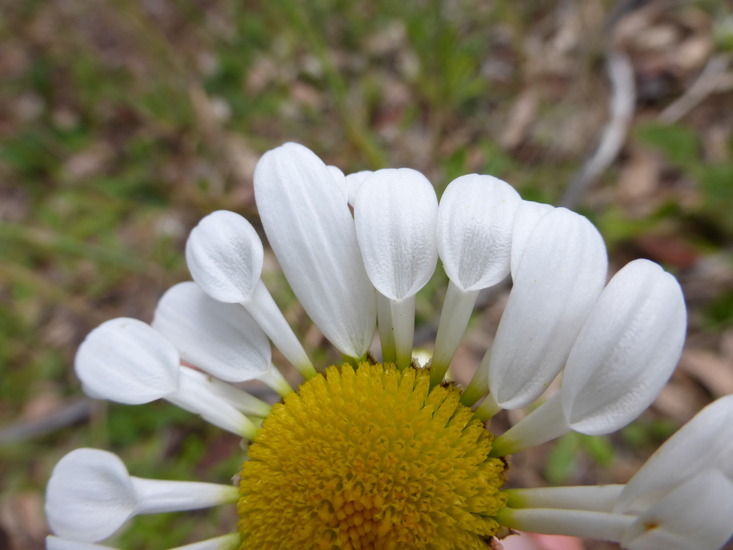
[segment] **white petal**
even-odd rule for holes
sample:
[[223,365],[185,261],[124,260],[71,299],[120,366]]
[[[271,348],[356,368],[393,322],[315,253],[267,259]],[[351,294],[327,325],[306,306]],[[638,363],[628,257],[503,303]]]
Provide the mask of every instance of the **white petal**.
[[327,166],[333,178],[338,184],[338,189],[343,200],[348,203],[349,196],[348,193],[348,189],[346,183],[346,178],[342,170],[335,166],[329,165]]
[[361,186],[354,203],[354,218],[358,242],[369,279],[378,291],[392,300],[401,300],[414,295],[430,280],[437,263],[437,252],[435,230],[438,202],[432,184],[421,174],[413,169],[381,169],[366,179]]
[[619,484],[610,484],[608,485],[567,486],[508,489],[509,505],[513,508],[548,508],[607,512],[611,512],[618,497],[624,486]]
[[84,448],[75,450],[63,457],[55,467],[47,486],[45,512],[52,531],[62,537],[87,542],[95,542],[108,537],[120,528],[134,513],[136,502],[135,492],[127,470],[119,458],[114,454],[100,450]]
[[222,303],[211,298],[192,282],[184,282],[170,288],[158,302],[152,326],[175,345],[183,360],[223,380],[237,382],[256,378],[269,370],[271,358],[270,344],[264,332],[247,311],[238,304]]
[[168,512],[197,509],[235,502],[238,498],[238,490],[236,486],[207,483],[143,479],[130,476],[121,460],[115,454],[95,449],[78,449],[66,455],[55,467],[47,487],[46,502],[46,513],[53,531],[61,536],[85,542],[94,542],[110,536],[126,521],[136,514]]
[[212,384],[203,379],[198,372],[190,368],[180,366],[181,377],[178,391],[166,397],[167,400],[188,411],[199,415],[208,422],[230,432],[248,439],[253,440],[259,428],[254,423],[214,390]]
[[[458,288],[453,281],[449,281],[449,285],[446,294],[441,312],[438,329],[435,339],[434,353],[432,358],[430,372],[432,386],[441,383],[447,371],[453,356],[458,347],[468,325],[479,291],[464,291]],[[470,405],[484,395],[486,391],[482,391]]]
[[361,185],[373,172],[366,170],[346,175],[344,183],[347,189],[348,201],[350,205],[354,205],[355,198]]
[[335,181],[341,186],[345,185],[345,176],[342,170],[336,166],[328,165],[327,167]]
[[93,397],[99,397],[126,404],[143,404],[163,397],[177,390],[179,378],[179,356],[174,346],[150,326],[138,320],[129,318],[117,318],[105,322],[91,332],[82,343],[77,352],[75,362],[75,368],[77,375]]
[[352,216],[337,187],[337,183],[324,163],[313,153],[301,145],[289,143],[265,154],[257,165],[254,178],[256,198],[260,215],[271,246],[292,288],[306,311],[329,340],[346,355],[358,357],[365,353],[372,341],[376,323],[376,303],[374,291],[367,277],[358,247]]
[[[177,547],[170,550],[230,550],[236,547],[239,540],[239,534],[233,533]],[[75,540],[65,539],[54,536],[48,536],[46,539],[46,550],[116,550],[115,548],[98,544],[84,543]]]
[[733,394],[717,400],[703,409],[660,447],[628,483],[622,492],[615,510],[624,513],[641,512],[668,492],[701,471],[712,468],[718,469],[733,482]]
[[135,491],[137,502],[135,513],[140,514],[161,513],[201,509],[234,502],[239,498],[238,488],[232,485],[223,485],[211,483],[146,479],[135,477],[130,478]]
[[[547,387],[563,366],[574,342],[605,282],[607,269],[607,257],[604,242],[597,230],[586,218],[563,208],[557,208],[542,218],[535,228],[515,275],[513,288],[498,328],[490,357],[489,385],[496,400],[502,407],[511,409],[523,407],[535,400]],[[483,361],[482,368],[489,366]]]
[[491,286],[503,280],[509,274],[513,222],[516,210],[521,200],[517,192],[505,182],[491,176],[473,174],[459,177],[450,183],[441,197],[437,222],[437,246],[445,271],[458,288],[464,291],[477,290]]
[[536,226],[543,216],[555,209],[552,205],[522,200],[516,212],[512,234],[511,257],[511,270],[512,274],[516,273],[516,269],[529,241],[530,237]]
[[101,545],[80,542],[76,540],[66,539],[51,535],[46,537],[46,550],[117,550],[112,547]]
[[185,368],[184,372],[190,377],[198,379],[199,383],[206,387],[225,402],[246,415],[258,416],[263,418],[269,415],[271,411],[271,406],[264,401],[237,387],[212,377],[205,373],[188,368]]
[[214,299],[230,303],[240,303],[248,300],[260,278],[263,264],[263,247],[260,239],[252,225],[243,217],[233,212],[221,210],[214,212],[203,218],[191,232],[186,244],[186,261],[192,277],[201,288]]
[[670,492],[641,515],[629,529],[621,541],[624,547],[630,550],[716,550],[722,547],[733,533],[733,483],[721,473],[716,470],[706,470],[687,481]]
[[615,275],[599,297],[571,352],[563,374],[562,391],[563,409],[570,425],[576,431],[592,435],[606,434],[622,428],[634,419],[651,404],[670,377],[680,357],[686,332],[686,313],[684,299],[679,285],[673,276],[665,272],[656,264],[647,260],[636,260],[626,266]]
[[233,533],[178,547],[170,550],[232,550],[239,546],[240,537],[238,533]]
[[316,375],[316,371],[302,345],[290,326],[262,281],[257,284],[249,301],[242,304],[279,350],[298,370],[308,380]]

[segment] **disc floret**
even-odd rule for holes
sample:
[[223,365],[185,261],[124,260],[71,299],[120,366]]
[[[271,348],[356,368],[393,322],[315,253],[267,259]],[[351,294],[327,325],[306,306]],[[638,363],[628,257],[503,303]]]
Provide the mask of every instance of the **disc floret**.
[[497,533],[500,526],[493,517],[506,505],[506,496],[499,490],[504,482],[505,463],[500,459],[489,457],[493,437],[460,401],[460,391],[452,385],[430,388],[429,371],[410,368],[401,370],[392,364],[361,364],[356,368],[348,364],[329,367],[326,372],[303,384],[298,392],[287,396],[283,404],[275,405],[251,447],[241,473],[239,508],[242,548],[300,548],[383,549],[398,548],[475,549],[486,548],[486,540]]

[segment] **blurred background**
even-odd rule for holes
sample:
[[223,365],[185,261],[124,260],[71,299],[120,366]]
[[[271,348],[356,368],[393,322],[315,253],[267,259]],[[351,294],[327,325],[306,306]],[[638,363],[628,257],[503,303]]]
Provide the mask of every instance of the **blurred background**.
[[[42,511],[44,486],[54,464],[73,447],[94,446],[117,452],[135,476],[227,482],[238,469],[242,456],[238,440],[163,402],[133,408],[85,399],[72,370],[74,351],[87,332],[106,319],[123,315],[150,321],[157,299],[170,285],[189,278],[182,251],[189,229],[205,214],[224,207],[244,214],[258,227],[251,181],[258,156],[285,141],[299,141],[345,172],[407,165],[425,173],[440,193],[455,176],[474,172],[492,174],[513,184],[524,198],[571,206],[592,219],[607,241],[613,271],[637,256],[656,260],[681,279],[689,307],[689,339],[681,364],[653,407],[627,429],[607,437],[568,436],[513,458],[512,485],[623,483],[664,439],[710,400],[733,391],[733,9],[726,1],[484,0],[417,1],[277,0],[137,0],[3,1],[0,16],[0,549],[41,549],[47,530]],[[237,519],[232,509],[139,517],[114,543],[122,549],[162,549],[231,531]],[[491,340],[509,288],[484,295],[456,361],[458,378],[470,376]],[[328,362],[330,349],[300,309],[270,257],[264,279],[313,357]],[[441,269],[418,298],[418,341],[428,347],[435,330],[446,282]],[[609,544],[587,542],[587,549],[614,548]]]

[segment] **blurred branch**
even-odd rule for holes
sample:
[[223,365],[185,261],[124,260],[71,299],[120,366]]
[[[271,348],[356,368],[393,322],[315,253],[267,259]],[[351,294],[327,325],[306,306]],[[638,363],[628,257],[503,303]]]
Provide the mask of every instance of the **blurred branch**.
[[727,69],[731,59],[730,54],[722,53],[712,57],[708,62],[694,83],[689,87],[685,93],[660,113],[659,120],[664,123],[671,124],[677,122],[709,96],[710,94],[715,92],[723,78]]
[[623,144],[633,116],[636,99],[633,68],[627,55],[621,50],[611,46],[607,49],[606,68],[611,85],[611,91],[609,108],[610,112],[610,118],[602,134],[599,144],[594,153],[570,182],[560,202],[561,206],[572,208],[578,201],[587,188],[607,169],[617,156]]
[[0,429],[0,444],[7,444],[19,442],[54,431],[81,421],[89,417],[94,406],[93,402],[88,399],[80,399],[71,402],[50,414],[41,418],[19,422],[13,425]]

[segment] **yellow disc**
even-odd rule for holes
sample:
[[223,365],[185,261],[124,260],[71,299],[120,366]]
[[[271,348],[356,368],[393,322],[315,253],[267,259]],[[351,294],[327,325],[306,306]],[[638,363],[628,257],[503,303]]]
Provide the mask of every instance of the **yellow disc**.
[[400,370],[391,364],[361,364],[357,369],[347,364],[325,370],[274,407],[250,448],[242,468],[238,509],[243,549],[271,550],[294,549],[352,550],[361,549],[388,550],[393,549],[486,550],[488,541],[500,528],[493,516],[506,505],[506,495],[499,490],[504,482],[505,463],[501,459],[488,457],[494,436],[459,402],[460,392],[455,386],[430,388],[429,371],[410,368]]

